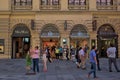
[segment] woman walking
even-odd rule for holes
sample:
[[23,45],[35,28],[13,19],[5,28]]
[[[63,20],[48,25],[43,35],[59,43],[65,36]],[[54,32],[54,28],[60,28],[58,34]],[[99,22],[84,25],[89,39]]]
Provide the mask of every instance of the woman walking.
[[43,65],[43,71],[46,72],[47,72],[47,54],[45,50],[47,49],[43,49],[43,53],[42,51],[43,55],[42,54]]

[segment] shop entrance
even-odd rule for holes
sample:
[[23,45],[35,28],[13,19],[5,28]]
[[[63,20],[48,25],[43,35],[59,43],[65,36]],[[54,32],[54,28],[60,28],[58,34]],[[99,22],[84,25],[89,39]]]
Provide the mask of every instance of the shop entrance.
[[12,53],[11,58],[25,58],[26,55],[28,50],[29,50],[30,44],[30,32],[26,25],[24,24],[17,24],[15,27],[15,28],[12,35]]
[[106,52],[110,45],[110,43],[114,44],[114,46],[115,46],[117,50],[116,52],[117,54],[116,55],[118,58],[118,37],[116,33],[115,32],[115,31],[110,24],[105,24],[101,26],[98,31],[97,40],[97,45],[98,43],[97,47],[99,51],[100,55],[100,57],[107,57],[107,53]]
[[76,24],[78,25],[75,25],[71,31],[70,36],[70,44],[72,48],[75,48],[79,46],[80,47],[84,47],[85,45],[89,46],[89,35],[87,31],[86,26],[85,26],[81,24]]
[[30,44],[30,38],[28,37],[23,37],[25,38],[19,37],[17,38],[13,38],[12,42],[13,40],[12,44],[13,42],[13,51],[14,55],[11,57],[18,58],[25,58],[26,55],[28,50],[29,50]]
[[84,47],[85,45],[89,45],[89,39],[85,38],[86,39],[79,38],[81,39],[70,39],[70,44],[71,48],[76,48],[78,45],[80,47]]
[[47,47],[49,48],[50,54],[52,58],[55,58],[55,48],[60,45],[60,40],[57,38],[47,38],[49,39],[42,38],[41,41],[41,46],[42,48]]
[[59,41],[60,35],[56,25],[54,24],[47,24],[45,25],[44,25],[40,35],[41,44],[39,45],[41,45],[41,49],[43,49],[43,47],[49,47],[50,53],[51,53],[51,57],[52,57],[56,56],[54,55],[54,51],[55,47],[60,45],[60,39]]
[[[112,38],[110,39],[98,39],[98,47],[100,55],[100,57],[105,57],[106,59],[107,55],[107,52],[106,52],[110,45],[110,43],[113,43],[114,45],[117,49],[118,51],[117,40],[118,39]],[[115,53],[117,53],[116,56],[118,56],[118,52]]]
[[42,39],[42,47],[49,46],[50,47],[54,46],[58,46],[59,44],[59,40],[57,39]]

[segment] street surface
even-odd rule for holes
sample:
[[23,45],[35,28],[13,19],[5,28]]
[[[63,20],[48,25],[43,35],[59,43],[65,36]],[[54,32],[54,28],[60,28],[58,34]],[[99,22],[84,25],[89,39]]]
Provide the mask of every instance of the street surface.
[[[25,66],[25,59],[0,59],[0,80],[94,80],[93,77],[93,75],[91,75],[90,79],[87,78],[87,74],[90,70],[90,64],[88,60],[87,63],[87,68],[86,70],[82,70],[80,67],[79,70],[76,66],[75,62],[74,62],[70,60],[69,61],[65,60],[53,60],[53,62],[51,63],[48,62],[47,65],[48,63],[48,70],[47,72],[43,72],[43,69],[42,60],[40,60],[39,65],[40,69],[40,73],[38,73],[35,75],[25,75],[26,71]],[[117,72],[114,67],[114,66],[112,67],[113,71],[114,72],[109,72],[108,67],[108,59],[106,58],[100,58],[100,64],[102,71],[98,71],[97,69],[97,73],[98,79],[96,80],[120,80],[120,72]],[[120,59],[117,59],[118,67],[120,70]]]

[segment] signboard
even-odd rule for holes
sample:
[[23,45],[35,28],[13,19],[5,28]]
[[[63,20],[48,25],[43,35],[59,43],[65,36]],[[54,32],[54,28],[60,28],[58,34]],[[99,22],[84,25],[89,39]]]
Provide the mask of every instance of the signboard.
[[29,37],[30,36],[30,32],[28,28],[24,25],[21,24],[20,26],[20,24],[14,29],[12,37]]

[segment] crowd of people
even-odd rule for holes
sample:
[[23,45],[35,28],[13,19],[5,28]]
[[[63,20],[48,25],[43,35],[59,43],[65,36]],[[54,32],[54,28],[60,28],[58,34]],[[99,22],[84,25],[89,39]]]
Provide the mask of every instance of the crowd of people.
[[[86,45],[83,47],[81,47],[77,46],[76,48],[72,48],[69,50],[68,46],[64,46],[63,48],[60,46],[55,46],[51,47],[51,48],[47,46],[43,47],[41,53],[42,53],[43,67],[43,71],[46,72],[47,72],[47,62],[48,60],[51,64],[55,59],[63,60],[61,59],[71,60],[75,62],[78,69],[79,68],[80,68],[84,70],[86,69],[86,62],[89,56],[90,61],[89,59],[89,61],[91,64],[91,70],[92,71],[88,72],[88,79],[93,72],[93,77],[96,78],[97,78],[96,73],[96,66],[98,70],[101,71],[99,59],[99,50],[95,47],[97,46],[92,46],[90,51],[89,47]],[[30,47],[30,48],[27,54],[26,59],[26,64],[27,74],[29,74],[29,70],[33,69],[34,74],[39,73],[39,64],[40,52],[37,45],[36,47],[35,45],[35,48]],[[107,51],[107,55],[109,60],[109,72],[112,72],[112,63],[113,63],[118,73],[119,71],[120,73],[120,71],[117,66],[116,59],[116,49],[111,42],[109,49],[108,47]],[[32,69],[31,67],[32,64]]]

